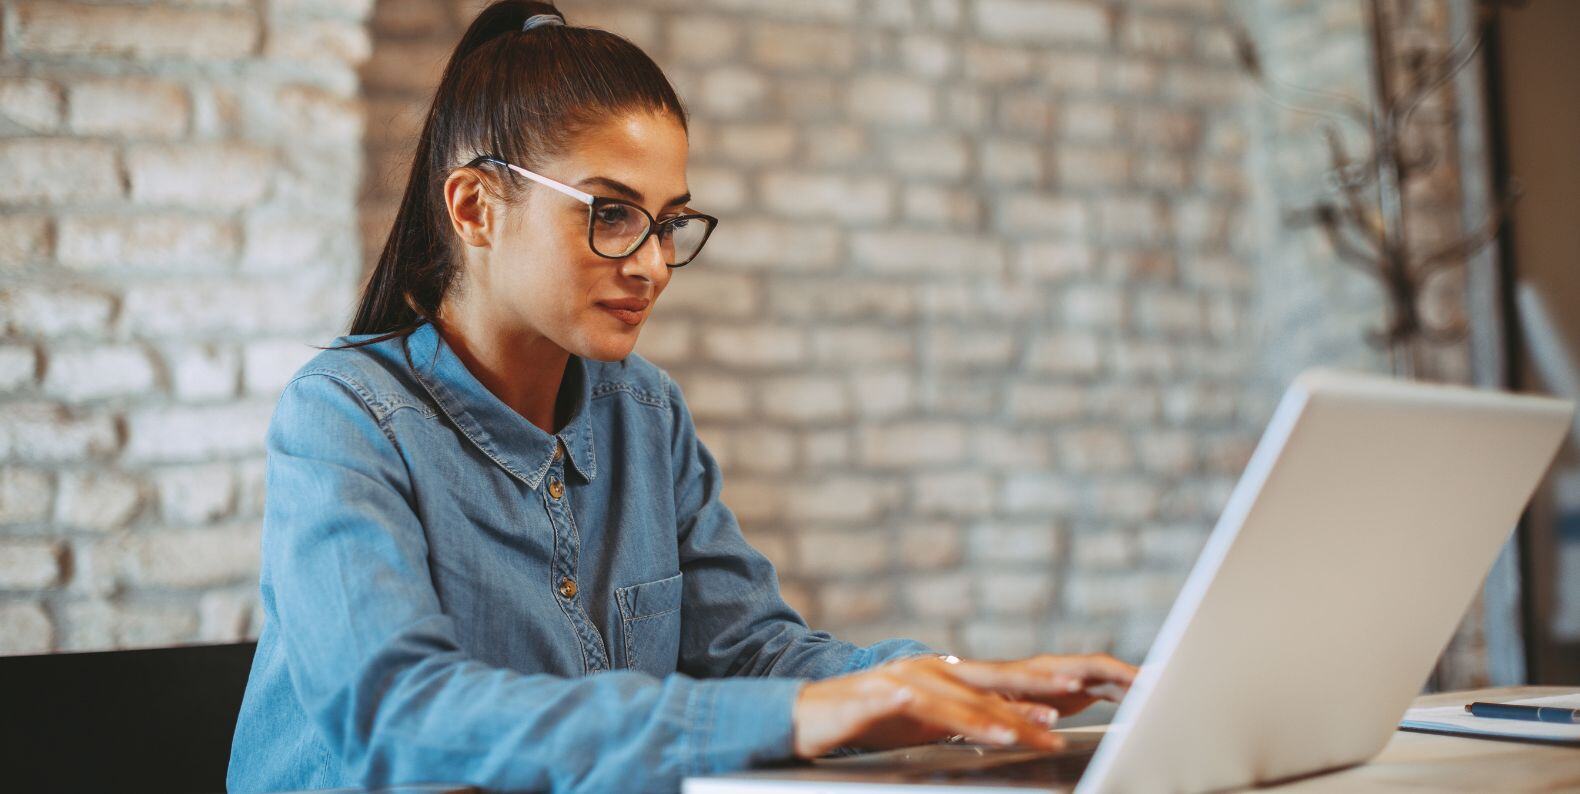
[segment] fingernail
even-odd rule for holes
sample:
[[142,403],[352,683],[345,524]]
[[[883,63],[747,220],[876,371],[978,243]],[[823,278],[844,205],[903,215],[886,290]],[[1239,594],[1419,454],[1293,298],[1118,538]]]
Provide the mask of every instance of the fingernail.
[[989,740],[997,744],[1007,745],[1014,744],[1017,740],[1017,735],[1014,730],[1006,727],[993,728],[989,733]]
[[1079,691],[1083,686],[1083,682],[1079,680],[1072,680],[1066,684],[1066,690],[1072,692]]
[[1050,727],[1055,725],[1060,715],[1057,709],[1048,708],[1038,713],[1039,722]]

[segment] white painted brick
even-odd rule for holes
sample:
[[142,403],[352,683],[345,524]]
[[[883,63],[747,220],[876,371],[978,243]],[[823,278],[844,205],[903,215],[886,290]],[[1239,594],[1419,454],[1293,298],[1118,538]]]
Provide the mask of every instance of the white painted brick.
[[1044,178],[1045,170],[1042,152],[1037,146],[1021,141],[993,139],[982,142],[979,147],[979,158],[984,178],[992,183],[1006,185],[1021,185],[1036,184]]
[[900,563],[908,570],[930,571],[957,565],[963,560],[962,530],[952,523],[933,523],[908,521],[897,529]]
[[129,534],[122,539],[124,573],[128,581],[138,586],[199,587],[241,583],[256,576],[259,562],[259,528],[255,523],[184,530],[154,530]]
[[31,205],[66,205],[76,202],[100,201],[118,198],[122,190],[117,174],[117,158],[113,146],[102,142],[65,139],[0,139],[0,174],[7,175],[0,183],[0,203]]
[[969,41],[963,46],[963,69],[966,77],[973,82],[990,86],[1003,83],[1019,82],[1032,76],[1035,60],[1029,50],[988,43]]
[[166,467],[154,470],[152,477],[157,490],[161,521],[168,526],[190,526],[206,524],[229,516],[235,510],[237,486],[235,472],[225,464],[203,464],[194,466]]
[[734,66],[709,69],[702,79],[700,95],[694,98],[700,108],[712,115],[722,118],[735,118],[745,116],[765,106],[769,96],[769,84],[762,75],[754,71]]
[[943,329],[939,328],[928,333],[926,341],[927,359],[943,366],[976,369],[1000,368],[1009,365],[1014,358],[1017,345],[1016,335],[1010,331],[999,329]]
[[1086,410],[1087,402],[1086,390],[1074,386],[1031,383],[1015,383],[1010,386],[1008,398],[1010,414],[1018,420],[1064,420],[1079,416]]
[[110,417],[102,415],[71,415],[58,405],[26,403],[8,405],[5,411],[0,413],[0,458],[36,462],[76,462],[87,458],[107,455],[115,449],[117,442],[115,427]]
[[1073,147],[1060,146],[1055,153],[1055,176],[1060,185],[1069,189],[1108,189],[1124,187],[1129,183],[1133,156],[1128,150],[1108,147],[1088,146]]
[[101,136],[131,138],[169,139],[179,138],[187,132],[191,113],[191,104],[188,96],[180,85],[142,78],[89,80],[72,84],[69,89],[67,120],[72,133],[81,136]]
[[1012,620],[987,621],[976,620],[963,625],[962,630],[966,654],[973,658],[993,660],[1004,660],[1024,658],[1039,651],[1039,643],[1034,631],[1022,621]]
[[80,651],[153,647],[161,647],[192,642],[197,639],[197,614],[190,605],[150,604],[128,604],[96,599],[69,603],[64,608],[64,635],[61,639],[61,650]]
[[24,345],[0,345],[0,392],[5,392],[23,389],[33,384],[36,379],[37,365],[38,358],[34,348]]
[[788,163],[791,159],[796,147],[798,136],[795,126],[784,124],[745,123],[727,123],[718,126],[718,150],[731,161],[742,165]]
[[156,377],[148,352],[137,346],[116,345],[89,348],[71,347],[53,348],[46,360],[43,390],[47,395],[71,402],[87,401],[106,397],[135,395],[149,391],[155,385]]
[[661,313],[657,316],[664,318],[657,321],[650,320],[642,329],[635,351],[639,355],[661,366],[670,366],[691,359],[693,331],[692,324],[680,318]]
[[713,375],[688,375],[676,377],[688,408],[697,419],[707,420],[738,419],[748,416],[751,406],[750,394],[745,378]]
[[1089,333],[1073,331],[1059,332],[1032,340],[1028,358],[1028,365],[1032,371],[1060,375],[1093,375],[1100,371],[1102,364],[1098,338]]
[[889,567],[891,545],[885,532],[857,532],[801,531],[795,537],[799,572],[806,576],[868,575],[882,572]]
[[126,155],[126,166],[133,199],[137,204],[175,206],[206,210],[243,208],[256,202],[267,193],[276,164],[272,154],[261,147],[233,144],[188,144],[173,147],[143,146],[131,148]]
[[930,421],[863,426],[859,435],[860,460],[865,466],[880,468],[907,468],[931,464],[960,463],[965,455],[967,432],[965,426],[959,423]]
[[856,40],[852,30],[822,26],[778,23],[766,23],[753,26],[750,32],[750,57],[754,63],[777,70],[831,70],[843,72],[850,68],[854,62],[856,53]]
[[970,443],[972,459],[986,466],[1000,468],[1046,468],[1051,462],[1047,439],[1041,433],[1018,427],[1010,428],[977,425],[972,428]]
[[1063,470],[1078,472],[1103,472],[1123,470],[1131,466],[1134,459],[1128,438],[1121,432],[1108,428],[1089,428],[1062,432],[1057,437],[1056,442]]
[[969,544],[972,560],[980,564],[1029,564],[1045,566],[1059,559],[1058,539],[1060,535],[1059,526],[1047,521],[1028,521],[1024,522],[989,522],[973,525],[969,532]]
[[734,169],[701,167],[689,168],[688,181],[691,191],[696,198],[692,204],[714,214],[744,210],[750,199],[750,191],[743,175]]
[[1077,284],[1063,291],[1058,302],[1057,316],[1065,324],[1073,327],[1094,329],[1123,327],[1126,321],[1126,304],[1122,287],[1111,284]]
[[914,377],[906,372],[889,370],[858,371],[851,376],[851,388],[856,411],[863,417],[875,418],[893,416],[910,410],[916,403],[916,387]]
[[959,517],[977,517],[991,513],[996,503],[996,481],[990,475],[970,470],[921,473],[912,478],[913,509],[917,514]]
[[764,382],[759,393],[765,415],[770,419],[793,422],[811,422],[841,419],[850,413],[850,401],[844,386],[838,379],[825,376],[805,375],[773,378]]
[[818,599],[821,614],[825,620],[854,622],[871,620],[885,615],[891,611],[894,600],[894,588],[889,584],[864,578],[855,582],[837,582],[825,584],[819,588]]
[[63,102],[60,89],[48,80],[26,77],[12,77],[0,80],[0,118],[32,133],[49,133],[57,131],[62,124],[63,112]]
[[127,438],[125,459],[132,462],[184,462],[258,454],[263,450],[263,439],[273,408],[270,402],[256,401],[207,406],[148,407],[131,411],[126,418]]
[[739,49],[743,37],[740,25],[731,19],[698,14],[675,15],[666,22],[670,57],[678,62],[701,65],[710,65],[722,63],[731,59]]
[[790,326],[762,326],[756,325],[735,327],[718,325],[706,328],[703,337],[703,350],[709,359],[726,365],[745,368],[777,367],[801,363],[808,358],[808,344],[805,330]]
[[820,431],[802,432],[801,437],[802,461],[805,466],[815,469],[848,465],[853,458],[853,445],[847,433],[841,430],[824,430]]
[[1144,526],[1139,532],[1138,541],[1141,558],[1149,562],[1167,565],[1176,570],[1184,570],[1193,564],[1206,540],[1207,534],[1204,528],[1192,525],[1171,526],[1167,525]]
[[762,183],[764,206],[785,217],[819,219],[840,223],[858,223],[884,220],[893,214],[894,190],[883,178],[851,177],[829,174],[809,174],[789,172],[775,172],[764,175]]
[[40,605],[28,603],[0,604],[0,655],[16,655],[46,653],[54,648],[54,628],[48,615]]
[[44,521],[49,515],[53,492],[53,484],[50,476],[47,472],[34,469],[11,466],[0,468],[0,526]]
[[717,263],[721,266],[769,270],[773,272],[790,271],[829,270],[837,263],[839,240],[839,230],[823,225],[764,220],[745,220],[724,224],[711,236],[703,255],[710,265]]
[[915,335],[905,331],[849,325],[838,328],[814,328],[812,340],[815,358],[819,361],[837,365],[860,364],[904,364],[915,358]]
[[15,27],[10,32],[14,54],[40,56],[76,56],[221,60],[237,60],[253,55],[260,36],[260,17],[252,11],[194,8],[107,6],[71,3],[31,2],[16,7]]
[[977,194],[971,191],[932,184],[911,184],[904,187],[901,198],[902,213],[906,220],[920,224],[948,227],[965,230],[978,228],[983,205]]
[[67,216],[59,222],[58,260],[62,265],[79,270],[101,270],[123,272],[139,270],[185,272],[218,271],[235,256],[240,241],[229,223],[176,216],[153,216],[129,218],[105,218],[89,216]]
[[794,467],[796,450],[795,436],[787,432],[763,428],[736,431],[732,436],[732,452],[735,467],[747,471],[770,473],[782,473],[791,471]]
[[980,276],[990,276],[1000,272],[1005,264],[1001,246],[992,238],[931,232],[871,231],[854,233],[852,243],[854,256],[857,261],[873,271],[891,273],[967,273]]
[[775,521],[781,516],[787,500],[787,493],[780,480],[757,480],[741,474],[725,478],[723,501],[733,512],[744,529]]
[[1012,234],[1027,234],[1063,238],[1074,238],[1082,235],[1087,225],[1085,208],[1078,201],[1036,193],[1016,193],[1005,196],[999,208],[998,220],[1001,229]]
[[42,336],[47,337],[104,332],[115,304],[110,297],[101,293],[69,288],[54,289],[21,287],[16,289],[0,291],[0,316],[12,334]]
[[249,213],[246,220],[240,265],[244,272],[261,274],[292,273],[319,268],[336,255],[338,242],[344,239],[344,229],[337,224],[307,215],[276,211]]
[[970,577],[962,572],[945,572],[909,581],[904,584],[903,595],[904,602],[912,613],[928,618],[941,619],[958,619],[970,616],[975,610],[975,601]]
[[1132,566],[1138,554],[1137,539],[1130,533],[1118,530],[1074,532],[1071,538],[1071,560],[1073,565],[1081,570],[1112,569],[1124,569]]
[[[785,517],[790,521],[808,523],[860,523],[874,521],[893,501],[893,489],[875,479],[838,476],[811,482],[790,484],[786,486]],[[807,559],[804,555],[800,558],[805,563]]]
[[1074,242],[1048,242],[1029,242],[1017,246],[1014,253],[1012,270],[1019,278],[1043,281],[1063,281],[1094,272],[1094,261],[1092,249],[1084,243]]
[[203,642],[218,643],[238,642],[256,635],[256,630],[262,627],[252,625],[252,617],[258,605],[258,599],[251,589],[241,590],[217,590],[204,593],[198,604],[199,621],[198,636]]
[[978,603],[982,612],[992,615],[1009,616],[1031,616],[1046,613],[1052,607],[1054,588],[1054,576],[1052,571],[978,571],[975,580]]
[[895,75],[861,74],[850,83],[847,112],[857,120],[878,125],[924,127],[933,123],[938,117],[938,101],[930,82]]
[[238,390],[240,358],[236,350],[228,346],[205,344],[187,344],[178,343],[164,347],[163,356],[175,396],[183,400],[200,400],[235,396]]
[[1157,515],[1161,499],[1160,485],[1150,481],[1136,479],[1120,480],[1102,480],[1092,483],[1084,492],[1087,512],[1096,518],[1120,521],[1138,521],[1152,518]]
[[40,215],[0,215],[0,272],[20,269],[32,264],[47,260],[51,255],[51,222],[49,217]]
[[1080,0],[978,0],[974,7],[976,28],[991,39],[1038,44],[1078,42],[1104,43],[1109,35],[1108,12],[1102,4]]
[[1003,509],[1011,514],[1034,513],[1046,513],[1059,514],[1068,513],[1076,507],[1080,500],[1080,491],[1065,478],[1057,475],[1035,472],[1009,473],[1005,479],[1001,501]]
[[130,475],[110,470],[70,471],[62,473],[54,517],[55,524],[65,527],[102,532],[114,531],[125,527],[138,512],[142,502],[141,486],[136,478]]
[[275,396],[298,370],[321,351],[301,341],[289,340],[261,340],[246,343],[243,349],[243,383],[246,394],[262,396]]
[[59,541],[16,538],[6,538],[0,541],[0,590],[24,590],[46,588],[56,584],[62,576],[61,549]]
[[966,175],[971,165],[971,154],[965,140],[959,135],[908,136],[893,140],[884,148],[890,168],[903,175],[924,178],[958,180]]

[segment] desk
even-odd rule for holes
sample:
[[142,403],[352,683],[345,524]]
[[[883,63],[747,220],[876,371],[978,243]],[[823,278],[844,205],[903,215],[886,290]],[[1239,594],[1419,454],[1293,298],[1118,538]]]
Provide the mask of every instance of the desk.
[[[1478,791],[1543,791],[1580,790],[1580,748],[1478,739],[1397,730],[1381,753],[1367,764],[1262,790],[1301,792],[1396,793],[1435,790]],[[1509,700],[1575,693],[1580,687],[1508,687],[1426,695],[1415,700],[1414,707],[1464,704],[1476,700]]]

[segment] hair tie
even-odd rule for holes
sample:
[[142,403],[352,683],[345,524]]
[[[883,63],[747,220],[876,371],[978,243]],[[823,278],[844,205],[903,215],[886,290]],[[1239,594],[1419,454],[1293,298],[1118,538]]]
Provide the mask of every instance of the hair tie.
[[537,27],[548,25],[564,25],[564,20],[559,16],[552,14],[535,14],[524,21],[521,31],[525,32]]

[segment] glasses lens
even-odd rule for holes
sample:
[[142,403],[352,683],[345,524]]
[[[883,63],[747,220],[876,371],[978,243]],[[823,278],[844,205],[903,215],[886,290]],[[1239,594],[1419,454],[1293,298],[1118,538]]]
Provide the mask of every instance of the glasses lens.
[[665,225],[666,234],[662,236],[662,241],[666,263],[672,265],[687,262],[696,256],[708,236],[710,223],[706,218],[692,217],[672,221]]
[[592,243],[596,252],[607,257],[621,257],[631,254],[647,229],[647,217],[633,206],[617,203],[605,203],[594,208],[592,222]]

